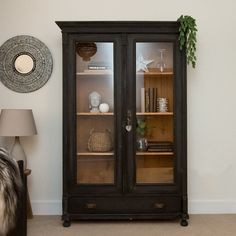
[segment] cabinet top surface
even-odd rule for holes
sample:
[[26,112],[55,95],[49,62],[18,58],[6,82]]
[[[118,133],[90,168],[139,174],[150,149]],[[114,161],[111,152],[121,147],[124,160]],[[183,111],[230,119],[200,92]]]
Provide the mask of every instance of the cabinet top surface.
[[56,21],[56,23],[62,30],[63,31],[69,32],[80,31],[87,31],[87,29],[95,28],[101,30],[103,29],[112,27],[113,32],[121,32],[128,31],[126,32],[132,31],[130,32],[137,31],[146,31],[149,29],[153,32],[157,31],[160,32],[172,33],[174,32],[178,33],[179,26],[179,22],[175,21]]

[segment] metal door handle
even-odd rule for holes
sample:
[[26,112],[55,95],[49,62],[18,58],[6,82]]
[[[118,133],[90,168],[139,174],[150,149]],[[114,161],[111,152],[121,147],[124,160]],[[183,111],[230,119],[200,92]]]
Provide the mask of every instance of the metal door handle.
[[87,209],[96,209],[97,205],[96,207],[96,203],[86,203],[85,206]]
[[154,203],[154,208],[158,209],[162,209],[166,206],[165,205],[164,203],[156,202],[158,203]]

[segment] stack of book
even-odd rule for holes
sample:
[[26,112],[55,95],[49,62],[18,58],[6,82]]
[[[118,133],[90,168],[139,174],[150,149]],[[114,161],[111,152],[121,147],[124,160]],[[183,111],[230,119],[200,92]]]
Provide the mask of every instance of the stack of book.
[[91,61],[88,65],[88,69],[87,69],[83,72],[89,72],[104,71],[108,71],[110,72],[112,68],[111,64],[107,63],[109,62],[94,61],[92,63]]
[[155,87],[151,87],[147,88],[141,88],[141,112],[157,112],[157,88]]
[[148,151],[151,152],[173,152],[173,142],[167,141],[148,141]]

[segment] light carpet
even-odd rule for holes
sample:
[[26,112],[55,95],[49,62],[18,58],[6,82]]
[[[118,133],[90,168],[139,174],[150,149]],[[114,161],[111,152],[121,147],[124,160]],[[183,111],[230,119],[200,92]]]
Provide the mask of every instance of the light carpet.
[[223,215],[190,215],[189,225],[185,227],[180,226],[179,221],[82,221],[72,222],[71,226],[67,228],[63,228],[60,216],[36,216],[32,219],[28,220],[28,236],[94,236],[236,236],[236,214]]

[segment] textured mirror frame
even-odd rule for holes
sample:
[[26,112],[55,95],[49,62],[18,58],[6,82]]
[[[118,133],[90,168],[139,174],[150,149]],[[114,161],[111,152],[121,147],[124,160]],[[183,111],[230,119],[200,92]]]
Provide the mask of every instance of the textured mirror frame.
[[[52,56],[47,46],[42,42],[38,39],[34,37],[26,35],[21,35],[8,39],[0,48],[0,79],[3,84],[8,88],[16,92],[25,93],[32,92],[39,89],[46,84],[51,75],[53,66],[53,61]],[[29,70],[28,73],[21,73],[17,67],[16,69],[16,60],[22,56],[29,56],[32,60],[32,69]]]

